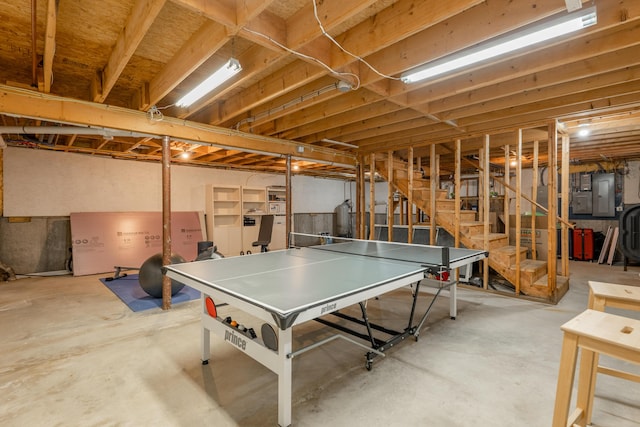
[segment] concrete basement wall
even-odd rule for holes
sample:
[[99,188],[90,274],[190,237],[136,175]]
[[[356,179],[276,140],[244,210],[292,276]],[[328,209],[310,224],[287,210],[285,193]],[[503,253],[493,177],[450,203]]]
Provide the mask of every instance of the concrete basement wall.
[[0,260],[11,267],[19,274],[38,272],[65,270],[67,261],[70,255],[69,249],[71,245],[70,238],[70,222],[68,217],[34,217],[25,219],[25,222],[10,222],[10,218],[2,217],[0,221]]

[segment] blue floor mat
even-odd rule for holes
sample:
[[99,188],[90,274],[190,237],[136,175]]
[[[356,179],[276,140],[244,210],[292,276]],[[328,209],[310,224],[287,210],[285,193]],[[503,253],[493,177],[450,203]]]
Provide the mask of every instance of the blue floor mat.
[[[140,287],[138,280],[138,274],[132,274],[108,282],[105,277],[99,280],[126,304],[132,311],[137,312],[159,307],[162,307],[162,298],[156,298],[149,295]],[[185,285],[181,290],[172,297],[172,304],[175,304],[200,298],[200,292]]]

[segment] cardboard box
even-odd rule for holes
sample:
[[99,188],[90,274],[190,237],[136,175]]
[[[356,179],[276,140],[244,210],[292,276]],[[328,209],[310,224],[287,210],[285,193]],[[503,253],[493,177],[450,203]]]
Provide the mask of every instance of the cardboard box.
[[[547,260],[548,256],[547,250],[548,248],[548,232],[546,228],[538,228],[536,223],[535,238],[537,257],[538,260]],[[532,229],[521,227],[520,240],[521,247],[526,247],[529,249],[527,258],[531,258],[532,238]],[[515,228],[510,228],[509,239],[509,244],[515,247],[516,241],[516,232]],[[515,219],[514,223],[509,225],[515,225]]]
[[[547,230],[548,226],[548,218],[545,214],[544,216],[539,215],[535,217],[535,222],[536,230],[543,229]],[[521,228],[531,228],[532,221],[533,217],[530,215],[521,215]],[[509,215],[509,224],[510,228],[515,228],[516,219],[516,215]]]

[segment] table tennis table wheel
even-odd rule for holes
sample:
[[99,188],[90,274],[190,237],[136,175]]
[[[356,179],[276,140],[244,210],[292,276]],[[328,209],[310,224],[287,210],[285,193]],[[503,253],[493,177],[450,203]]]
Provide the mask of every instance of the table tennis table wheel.
[[365,363],[365,368],[369,371],[373,370],[372,369],[372,360],[368,359],[367,359]]
[[261,331],[262,339],[266,347],[277,352],[278,348],[278,339],[275,331],[271,325],[265,322],[261,327]]

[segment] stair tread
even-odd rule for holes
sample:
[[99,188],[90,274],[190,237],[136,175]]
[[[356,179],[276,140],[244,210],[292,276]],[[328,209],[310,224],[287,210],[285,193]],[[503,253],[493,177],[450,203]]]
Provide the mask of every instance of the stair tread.
[[546,261],[534,260],[529,259],[525,259],[520,262],[520,270],[523,271],[534,271],[544,267],[546,268],[547,264]]
[[[451,213],[455,213],[455,210],[444,209],[440,209],[439,208],[438,213],[447,213],[447,214]],[[461,213],[469,213],[471,212],[475,214],[477,212],[473,210],[460,210]],[[454,200],[452,199],[442,199],[445,200]]]
[[[507,237],[506,234],[502,233],[489,233],[488,238],[488,240],[497,240],[502,239]],[[477,234],[479,235],[470,236],[470,239],[475,240],[484,240],[484,234]]]
[[[518,251],[516,251],[516,246],[507,245],[509,246],[504,246],[493,250],[493,252],[497,252],[509,254],[514,254]],[[525,252],[529,250],[525,247],[521,247],[520,250],[521,252]]]
[[[534,285],[539,286],[547,286],[548,284],[548,274],[545,274],[534,282]],[[556,285],[561,284],[565,284],[569,282],[569,277],[566,276],[556,275]]]

